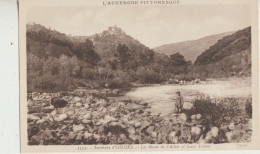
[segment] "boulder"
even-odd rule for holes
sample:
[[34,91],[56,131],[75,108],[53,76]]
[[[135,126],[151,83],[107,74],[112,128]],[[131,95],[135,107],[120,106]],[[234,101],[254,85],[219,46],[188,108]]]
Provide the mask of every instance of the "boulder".
[[40,110],[45,113],[49,113],[53,111],[54,107],[53,108],[51,107],[45,107]]
[[196,119],[196,115],[192,115],[191,118],[192,120]]
[[76,141],[78,141],[82,140],[83,136],[83,133],[81,132],[79,132],[76,137]]
[[79,97],[74,97],[71,101],[71,103],[77,103],[82,101],[83,100]]
[[77,135],[78,134],[73,133],[75,132],[70,132],[68,136],[70,138],[68,139],[75,140]]
[[157,131],[156,133],[155,131],[151,133],[151,136],[154,138],[158,137],[157,136]]
[[101,136],[99,134],[95,134],[95,132],[93,136],[98,142],[100,140]]
[[28,114],[27,117],[28,120],[40,120],[40,118],[34,115],[30,114]]
[[105,115],[104,120],[108,122],[117,121],[119,121],[117,119],[109,115]]
[[118,94],[120,91],[117,89],[113,89],[112,92],[114,94]]
[[77,125],[73,124],[73,132],[77,132],[81,131],[85,129],[85,128],[86,127],[81,124]]
[[36,123],[39,124],[43,123],[47,120],[43,119],[38,120]]
[[172,137],[176,136],[177,132],[176,131],[172,131],[169,135],[169,137]]
[[39,95],[41,94],[37,92],[33,92],[32,95],[31,95],[33,100],[39,100]]
[[135,125],[136,129],[137,128],[142,126],[142,123],[140,122],[136,122]]
[[172,131],[169,135],[168,138],[171,144],[172,143],[178,143],[178,137],[176,136],[177,132],[176,131]]
[[27,106],[30,107],[34,105],[34,102],[33,101],[29,99],[27,102]]
[[146,131],[148,131],[146,132],[150,134],[154,131],[155,127],[153,126],[149,126]]
[[204,137],[204,142],[207,143],[213,143],[214,140],[212,136],[211,131],[209,131],[206,135],[205,139]]
[[211,130],[212,137],[216,138],[217,137],[218,137],[219,132],[219,128],[215,127],[212,127]]
[[130,135],[135,135],[136,132],[134,127],[129,127],[127,131],[128,131]]
[[183,107],[183,109],[188,110],[192,109],[193,108],[193,104],[190,102],[184,102]]
[[186,122],[187,120],[187,116],[183,113],[179,115],[179,117],[182,122]]
[[57,110],[53,110],[50,114],[54,116],[55,115],[57,114]]
[[89,124],[93,121],[91,120],[83,119],[82,122],[84,124]]
[[93,97],[87,97],[85,100],[86,105],[87,104],[91,104],[93,101]]
[[111,112],[115,112],[117,109],[117,107],[113,107],[108,110]]
[[75,110],[74,109],[70,109],[64,112],[69,116],[73,116],[75,114]]
[[59,97],[53,97],[51,100],[51,105],[53,105],[55,109],[56,108],[62,108],[66,106],[67,106],[68,102],[65,100]]
[[82,105],[83,104],[79,102],[77,103],[76,104],[77,107],[81,107]]
[[235,125],[232,121],[232,123],[230,123],[228,127],[230,130],[234,130],[235,129]]
[[201,129],[199,127],[195,126],[196,127],[191,127],[191,134],[195,136],[200,136],[201,134]]
[[206,135],[205,139],[204,139],[206,143],[215,143],[217,141],[219,130],[217,127],[212,127],[211,129]]
[[84,133],[84,138],[87,139],[88,139],[94,135],[92,134],[87,131]]
[[201,114],[197,114],[196,117],[197,120],[201,119],[202,115],[201,117]]
[[82,117],[87,120],[91,120],[92,118],[92,114],[91,113],[87,113]]
[[139,136],[138,135],[130,134],[129,137],[131,139],[134,141],[139,140]]
[[84,104],[84,106],[86,109],[90,108],[89,104],[85,103],[87,104]]
[[43,136],[35,135],[33,136],[32,136],[29,142],[29,145],[42,145],[44,141],[44,140]]
[[68,118],[68,115],[66,113],[62,113],[64,114],[61,114],[54,118],[54,120],[59,122],[64,120]]
[[95,103],[99,105],[99,106],[106,107],[107,106],[107,102],[103,99],[101,99]]
[[230,143],[234,142],[233,141],[234,136],[235,136],[233,132],[232,131],[230,132],[226,132],[226,137],[228,142]]
[[146,136],[142,139],[141,143],[144,144],[151,144],[152,142],[152,138],[150,136]]

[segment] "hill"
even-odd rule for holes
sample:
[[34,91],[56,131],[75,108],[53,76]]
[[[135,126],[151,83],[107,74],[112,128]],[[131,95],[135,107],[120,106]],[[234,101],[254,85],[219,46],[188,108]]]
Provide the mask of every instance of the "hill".
[[154,48],[154,51],[165,54],[169,56],[173,54],[178,52],[183,55],[184,55],[185,59],[189,60],[193,62],[195,61],[198,55],[199,55],[211,46],[218,42],[217,41],[225,36],[226,36],[231,34],[235,32],[227,32],[225,33],[217,34],[205,37],[195,40],[181,42],[177,43],[167,44]]
[[198,56],[195,62],[195,66],[198,66],[199,68],[203,68],[204,71],[207,71],[207,74],[214,74],[216,75],[221,74],[226,76],[230,76],[245,75],[250,76],[251,70],[251,27],[247,27],[247,28],[238,31],[231,35],[225,37],[221,39],[215,44]]
[[27,48],[27,54],[33,54],[41,58],[55,57],[59,57],[62,55],[72,56],[73,54],[73,43],[72,43],[67,35],[43,26],[39,24],[27,24],[26,27]]
[[178,54],[172,57],[168,57],[167,55],[156,53],[135,39],[128,35],[121,29],[117,27],[110,27],[102,32],[91,36],[73,36],[58,32],[55,29],[47,28],[39,24],[32,23],[27,25],[27,30],[26,34],[27,40],[27,81],[28,91],[55,91],[72,89],[79,86],[89,86],[89,83],[102,86],[107,85],[111,88],[122,87],[129,87],[129,83],[135,82],[148,83],[160,83],[165,79],[167,73],[181,73],[187,70],[189,63],[186,62],[183,56]]
[[32,53],[40,57],[58,57],[62,55],[71,56],[77,55],[76,53],[77,47],[87,39],[89,39],[93,44],[95,52],[101,57],[101,61],[105,64],[106,63],[114,60],[119,57],[115,57],[119,44],[123,44],[127,46],[127,51],[132,62],[131,65],[145,65],[149,63],[153,62],[154,51],[150,49],[141,43],[125,33],[124,31],[117,27],[110,27],[106,30],[101,33],[90,36],[73,36],[64,34],[43,26],[39,24],[31,24],[27,26],[27,53]]

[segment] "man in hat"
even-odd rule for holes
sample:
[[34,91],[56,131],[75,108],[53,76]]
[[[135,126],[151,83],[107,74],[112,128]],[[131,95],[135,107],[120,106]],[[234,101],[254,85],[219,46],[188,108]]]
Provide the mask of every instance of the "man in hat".
[[183,98],[181,95],[181,93],[182,92],[178,91],[175,93],[177,94],[175,106],[177,113],[178,113],[182,112],[183,104],[184,103]]

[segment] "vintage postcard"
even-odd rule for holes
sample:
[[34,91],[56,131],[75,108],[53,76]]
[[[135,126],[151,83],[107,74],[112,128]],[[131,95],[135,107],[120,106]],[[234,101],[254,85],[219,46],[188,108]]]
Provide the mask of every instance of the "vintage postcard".
[[19,0],[20,102],[21,153],[107,152],[162,151],[238,150],[249,150],[260,149],[259,106],[259,56],[257,28],[257,0],[102,0]]

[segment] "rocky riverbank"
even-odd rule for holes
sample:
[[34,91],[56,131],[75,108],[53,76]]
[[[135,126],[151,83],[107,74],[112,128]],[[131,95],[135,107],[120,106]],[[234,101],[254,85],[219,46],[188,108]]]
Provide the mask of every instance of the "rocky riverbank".
[[[75,92],[68,93],[37,93],[29,94],[33,98],[28,100],[28,114],[27,118],[28,124],[28,145],[69,145],[92,144],[163,144],[186,143],[217,143],[250,142],[252,131],[251,120],[244,117],[238,117],[239,121],[223,125],[220,127],[212,126],[205,124],[203,114],[199,113],[191,115],[185,113],[177,114],[173,114],[165,116],[159,115],[153,115],[149,110],[150,104],[139,101],[127,100],[118,100],[110,97],[102,98],[89,93]],[[51,97],[61,97],[69,103],[63,108],[54,109],[50,104]]]

